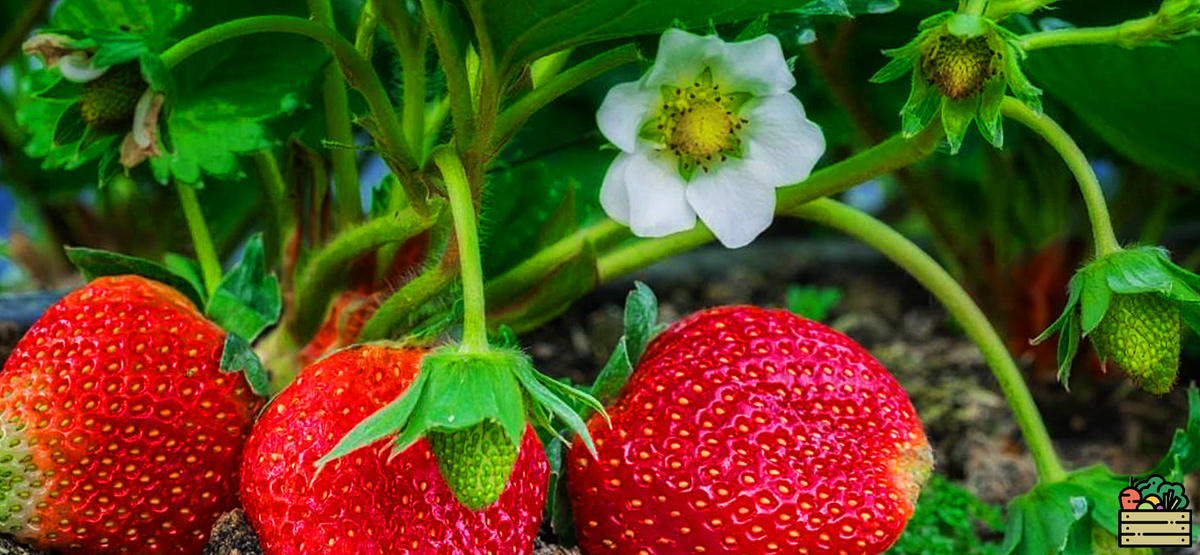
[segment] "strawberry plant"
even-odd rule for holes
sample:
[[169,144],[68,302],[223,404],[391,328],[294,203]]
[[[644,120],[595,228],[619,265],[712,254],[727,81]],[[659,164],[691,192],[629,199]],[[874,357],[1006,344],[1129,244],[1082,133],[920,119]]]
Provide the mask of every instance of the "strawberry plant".
[[[217,518],[241,507],[265,555],[409,553],[528,554],[544,541],[592,555],[965,552],[1042,555],[1120,552],[1119,510],[1188,508],[1184,477],[1200,468],[1200,390],[1188,383],[1191,331],[1200,331],[1200,251],[1195,251],[1195,133],[1200,61],[1200,0],[1153,0],[1088,7],[1077,0],[654,0],[263,0],[24,0],[0,4],[0,338],[19,333],[0,378],[0,531],[34,547],[70,554],[203,553]],[[1003,518],[946,479],[963,471],[935,427],[925,430],[921,391],[906,392],[903,361],[857,336],[858,311],[872,303],[852,279],[874,255],[890,263],[884,289],[920,288],[950,316],[944,331],[972,342],[1014,418],[1021,444],[1004,439],[1037,473],[1027,492],[1009,492]],[[1068,469],[1057,437],[1089,421],[1062,414],[1097,393],[1188,409],[1174,435],[1157,437],[1170,450],[1143,474],[1114,473],[1102,459]],[[579,312],[623,293],[636,273],[618,333],[578,333]],[[560,376],[554,349],[537,348],[542,333],[611,355]],[[723,305],[691,312],[670,271],[710,289]],[[755,259],[768,277],[726,284],[718,278]],[[794,276],[792,261],[820,257],[817,275]],[[1053,366],[1061,388],[1040,380],[1041,366]],[[820,236],[823,227],[860,245]],[[795,284],[767,295],[765,282]]]

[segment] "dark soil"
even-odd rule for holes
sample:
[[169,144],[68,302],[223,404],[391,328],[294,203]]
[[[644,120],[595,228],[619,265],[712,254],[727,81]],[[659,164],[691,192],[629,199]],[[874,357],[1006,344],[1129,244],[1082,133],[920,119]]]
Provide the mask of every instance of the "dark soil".
[[[759,241],[751,247],[735,251],[703,249],[669,260],[618,283],[607,285],[575,304],[569,312],[522,339],[541,371],[587,384],[605,361],[621,333],[622,306],[635,278],[648,284],[660,295],[660,321],[668,322],[705,307],[730,304],[753,304],[769,307],[784,307],[786,289],[793,284],[839,288],[844,296],[825,322],[858,341],[894,373],[918,410],[936,454],[937,471],[962,484],[987,502],[1001,505],[1034,486],[1036,474],[1011,413],[980,354],[923,288],[881,257],[851,242]],[[1187,407],[1182,387],[1160,399],[1141,392],[1116,375],[1094,374],[1075,378],[1070,394],[1056,383],[1035,383],[1032,390],[1068,469],[1102,462],[1118,473],[1137,473],[1151,467],[1166,449],[1174,429],[1183,425]],[[218,521],[207,555],[258,555],[254,534],[238,511]],[[0,361],[16,335],[0,323]],[[539,544],[537,555],[571,555],[576,552]],[[12,547],[0,540],[0,555],[36,553]],[[1200,479],[1187,477],[1187,491],[1200,492]],[[1196,555],[1195,548],[1167,555]],[[1086,366],[1075,371],[1086,375]],[[1196,367],[1185,360],[1184,368]]]

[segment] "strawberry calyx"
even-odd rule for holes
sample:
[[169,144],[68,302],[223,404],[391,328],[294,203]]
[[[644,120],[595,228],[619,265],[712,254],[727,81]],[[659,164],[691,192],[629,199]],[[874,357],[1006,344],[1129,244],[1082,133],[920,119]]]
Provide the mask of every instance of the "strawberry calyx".
[[1090,263],[1077,272],[1068,286],[1068,301],[1061,316],[1031,343],[1038,344],[1057,333],[1059,337],[1058,356],[1060,381],[1066,386],[1081,337],[1089,337],[1101,360],[1119,367],[1126,372],[1146,391],[1157,394],[1167,393],[1176,381],[1184,323],[1200,334],[1200,277],[1173,263],[1166,249],[1148,246],[1120,250]]
[[595,450],[584,421],[565,399],[570,399],[601,412],[603,406],[588,394],[556,381],[536,371],[527,355],[516,349],[494,347],[482,352],[462,352],[457,345],[448,345],[427,354],[422,359],[420,373],[400,397],[361,422],[318,462],[318,468],[392,435],[392,454],[404,452],[423,437],[429,438],[440,471],[461,504],[476,511],[490,507],[504,490],[527,426],[530,422],[548,428],[552,419],[559,419],[571,431],[583,437],[590,448]]

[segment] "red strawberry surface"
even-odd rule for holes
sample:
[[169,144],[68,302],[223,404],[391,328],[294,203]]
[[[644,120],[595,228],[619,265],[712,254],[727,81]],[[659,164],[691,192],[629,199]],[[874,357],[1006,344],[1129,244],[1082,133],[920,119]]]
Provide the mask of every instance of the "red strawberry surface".
[[226,333],[202,316],[187,298],[170,287],[139,276],[101,277],[52,306],[17,345],[0,376],[0,521],[3,531],[41,548],[95,555],[126,553],[196,555],[202,552],[213,523],[220,514],[236,506],[238,462],[259,401],[240,374],[223,374],[219,368]]
[[497,503],[482,512],[472,512],[458,503],[439,471],[426,439],[422,439],[407,450],[394,456],[386,439],[328,464],[316,477],[315,463],[331,451],[343,436],[365,418],[399,397],[418,374],[423,351],[372,344],[339,351],[309,367],[267,409],[253,431],[244,457],[241,493],[242,501],[267,555],[376,555],[380,554],[433,555],[529,555],[541,520],[547,487],[548,467],[541,445],[531,428],[526,431],[514,471]]
[[609,409],[611,429],[597,416],[588,423],[599,453],[594,459],[577,440],[568,459],[568,486],[581,547],[590,555],[761,554],[783,553],[873,555],[884,551],[897,539],[914,510],[914,504],[931,465],[931,451],[912,405],[892,376],[860,346],[830,328],[785,312],[749,307],[727,307],[700,312],[672,326],[653,341],[614,406]]

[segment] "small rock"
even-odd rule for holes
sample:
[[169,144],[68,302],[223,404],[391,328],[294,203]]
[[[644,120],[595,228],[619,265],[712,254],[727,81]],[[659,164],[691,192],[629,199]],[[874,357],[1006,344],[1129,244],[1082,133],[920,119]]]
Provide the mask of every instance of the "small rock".
[[580,551],[577,549],[569,549],[558,546],[546,544],[539,538],[535,543],[534,555],[580,555]]
[[203,555],[259,555],[263,554],[257,537],[242,509],[236,509],[221,516],[214,525],[211,538]]

